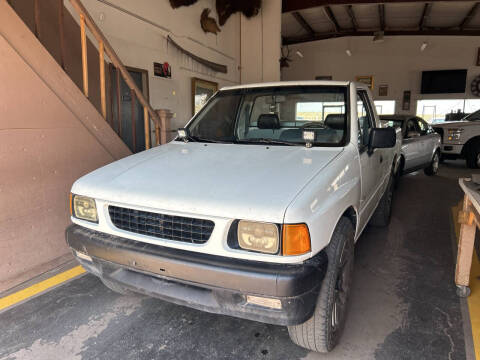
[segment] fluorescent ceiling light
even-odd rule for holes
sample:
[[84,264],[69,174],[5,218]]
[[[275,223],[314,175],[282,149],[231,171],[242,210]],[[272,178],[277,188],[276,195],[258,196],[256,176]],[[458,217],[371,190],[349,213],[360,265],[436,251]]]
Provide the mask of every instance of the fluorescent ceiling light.
[[297,49],[296,53],[300,58],[304,58],[304,55],[298,50]]

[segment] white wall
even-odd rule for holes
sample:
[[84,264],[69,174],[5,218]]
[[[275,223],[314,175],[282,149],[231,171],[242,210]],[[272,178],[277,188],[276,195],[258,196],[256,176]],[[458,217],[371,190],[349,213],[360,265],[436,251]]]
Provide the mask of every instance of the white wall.
[[[153,107],[170,109],[174,114],[172,128],[182,127],[192,116],[191,91],[191,78],[196,77],[219,83],[219,87],[235,85],[240,83],[273,80],[279,80],[280,76],[278,61],[280,50],[280,36],[281,2],[277,0],[265,0],[260,14],[251,20],[246,19],[238,13],[231,16],[218,34],[204,33],[200,26],[200,15],[204,8],[211,8],[210,16],[217,18],[214,0],[201,0],[191,6],[172,9],[168,0],[109,0],[110,3],[127,10],[159,26],[155,26],[97,0],[81,0],[105,35],[125,65],[148,70],[149,78],[150,101]],[[168,34],[180,45],[194,54],[210,61],[226,65],[228,69],[227,74],[217,73],[191,59],[166,42]],[[153,75],[153,62],[162,63],[166,61],[172,66],[172,79],[165,79]],[[255,24],[253,33],[245,34],[239,30],[247,28],[249,23]],[[69,2],[65,1],[67,7],[77,20],[77,15],[71,8]],[[276,63],[276,74],[272,68],[271,63]],[[241,35],[248,36],[247,40],[242,42]],[[259,56],[263,46],[264,52],[263,58]],[[246,63],[244,67],[242,61]]]
[[[326,75],[332,75],[334,80],[354,80],[356,76],[369,75],[374,75],[374,98],[380,100],[397,100],[396,110],[401,113],[403,91],[408,89],[412,92],[410,113],[414,113],[416,109],[416,99],[474,98],[470,91],[470,82],[475,76],[480,75],[480,67],[475,66],[477,50],[480,46],[480,37],[451,37],[398,36],[396,37],[386,37],[384,43],[373,43],[372,37],[358,37],[331,39],[290,46],[290,56],[293,60],[288,68],[282,69],[282,80],[314,80],[315,76]],[[421,75],[422,70],[445,70],[447,69],[468,69],[467,80],[467,90],[465,94],[420,95]],[[384,84],[389,85],[388,96],[384,97],[378,97],[378,86]],[[423,42],[427,42],[428,46],[422,53],[419,48]],[[303,60],[294,53],[299,49],[304,55]],[[347,56],[346,49],[351,50],[352,56]]]
[[242,49],[241,56],[241,83],[249,83],[275,81],[280,81],[280,72],[279,61],[281,54],[281,1],[277,0],[264,0],[262,3],[262,9],[258,16],[248,19],[243,16],[241,18],[241,45]]

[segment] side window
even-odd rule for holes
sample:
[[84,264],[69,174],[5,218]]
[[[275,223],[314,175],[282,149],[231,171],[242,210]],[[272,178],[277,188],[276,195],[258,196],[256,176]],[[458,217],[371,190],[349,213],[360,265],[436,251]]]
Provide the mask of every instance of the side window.
[[370,135],[371,130],[373,127],[374,121],[372,112],[369,104],[368,97],[366,91],[361,90],[357,92],[357,106],[358,126],[359,130],[358,137],[358,145],[368,146]]
[[422,120],[418,118],[415,120],[417,120],[418,128],[421,136],[427,135],[428,131],[428,124],[427,124]]
[[411,138],[415,136],[415,134],[419,134],[420,131],[419,130],[417,122],[415,118],[410,118],[407,122],[406,129],[405,138]]

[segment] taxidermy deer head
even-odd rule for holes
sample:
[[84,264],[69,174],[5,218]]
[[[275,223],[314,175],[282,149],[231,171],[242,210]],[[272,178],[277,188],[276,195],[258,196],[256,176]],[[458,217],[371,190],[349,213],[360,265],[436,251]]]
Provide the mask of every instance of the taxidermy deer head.
[[[261,7],[262,0],[216,0],[216,9],[218,14],[220,26],[223,26],[232,14],[240,11],[248,18],[255,16],[258,14]],[[183,6],[189,6],[197,2],[197,0],[170,0],[170,3],[173,9]]]
[[221,31],[217,24],[215,19],[211,17],[208,16],[211,10],[207,8],[205,8],[202,13],[201,15],[200,22],[202,28],[205,33],[210,32],[214,34],[216,34]]
[[230,16],[234,13],[240,11],[248,18],[252,17],[257,15],[261,7],[261,0],[216,0],[216,8],[218,15],[219,19],[219,23],[222,27]]
[[176,8],[183,6],[189,6],[197,2],[197,0],[170,0],[171,7],[175,9]]

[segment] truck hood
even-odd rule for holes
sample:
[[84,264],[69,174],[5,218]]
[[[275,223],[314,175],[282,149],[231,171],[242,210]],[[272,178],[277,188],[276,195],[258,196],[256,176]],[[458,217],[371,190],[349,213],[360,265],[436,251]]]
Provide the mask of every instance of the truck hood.
[[457,127],[473,126],[477,126],[480,125],[480,121],[448,121],[450,122],[445,122],[436,124],[432,124],[432,127],[448,128]]
[[72,188],[72,193],[121,204],[187,214],[268,221],[282,223],[287,206],[309,181],[341,152],[344,148],[306,148],[302,146],[275,146],[172,142],[115,162],[86,175],[75,182]]

